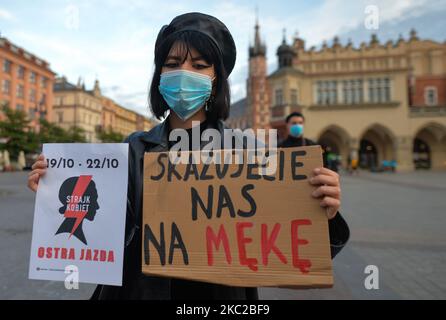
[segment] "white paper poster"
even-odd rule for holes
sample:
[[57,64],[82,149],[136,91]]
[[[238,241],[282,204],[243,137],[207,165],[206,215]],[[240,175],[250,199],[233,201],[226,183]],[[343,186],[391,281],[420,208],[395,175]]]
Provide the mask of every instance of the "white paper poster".
[[99,284],[122,285],[123,253],[125,237],[125,224],[127,197],[128,169],[128,143],[106,143],[100,144],[78,143],[65,143],[63,144],[43,144],[43,153],[48,165],[46,174],[40,179],[36,196],[29,273],[29,279],[54,280],[65,281],[72,272],[76,273],[74,281]]

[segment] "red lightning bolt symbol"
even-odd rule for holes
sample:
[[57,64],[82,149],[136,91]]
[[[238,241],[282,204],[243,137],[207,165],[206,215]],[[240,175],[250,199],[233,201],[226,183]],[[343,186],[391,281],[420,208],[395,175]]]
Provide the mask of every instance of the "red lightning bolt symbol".
[[[81,175],[77,181],[71,196],[70,201],[68,204],[69,209],[74,205],[78,204],[82,197],[92,178],[92,175]],[[66,210],[63,217],[70,218],[75,218],[76,220],[72,230],[69,237],[72,235],[83,220],[88,211],[80,210]],[[74,198],[76,201],[71,200]]]

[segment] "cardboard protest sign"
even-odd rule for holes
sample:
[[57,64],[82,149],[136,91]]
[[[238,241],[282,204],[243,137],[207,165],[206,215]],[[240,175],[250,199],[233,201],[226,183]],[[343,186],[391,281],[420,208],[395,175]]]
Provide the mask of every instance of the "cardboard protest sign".
[[319,146],[277,149],[277,167],[273,174],[259,175],[261,165],[248,163],[238,164],[190,164],[169,162],[169,153],[146,153],[144,161],[144,184],[142,270],[146,274],[186,279],[235,286],[255,287],[260,286],[295,287],[329,287],[333,284],[327,219],[325,211],[311,195],[314,187],[307,183],[313,169],[322,166],[322,152]]
[[48,165],[46,174],[40,179],[36,197],[29,271],[29,279],[54,280],[65,281],[70,273],[76,273],[70,280],[78,282],[115,285],[122,285],[123,252],[127,198],[128,163],[128,144],[119,143],[90,144],[74,143],[65,144],[44,144],[42,149]]

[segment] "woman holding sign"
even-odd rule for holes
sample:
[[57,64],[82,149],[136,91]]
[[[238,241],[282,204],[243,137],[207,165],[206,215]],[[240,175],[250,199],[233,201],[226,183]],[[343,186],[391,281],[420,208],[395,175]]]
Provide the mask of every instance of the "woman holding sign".
[[[169,141],[169,133],[175,129],[185,129],[191,138],[193,121],[199,121],[200,131],[210,128],[218,130],[223,137],[224,126],[223,121],[229,116],[230,96],[228,77],[233,69],[236,58],[236,48],[233,38],[224,24],[214,17],[199,13],[187,13],[174,18],[170,24],[163,26],[158,35],[155,45],[155,69],[150,90],[150,104],[152,112],[159,120],[168,115],[163,122],[147,132],[135,132],[124,140],[129,143],[129,176],[123,283],[123,287],[98,286],[93,296],[96,299],[258,299],[257,289],[226,286],[201,282],[150,276],[145,275],[141,272],[142,248],[142,211],[143,163],[144,153],[150,151],[168,151],[177,141]],[[321,206],[326,207],[328,219],[332,219],[337,215],[340,204],[340,191],[339,176],[331,170],[320,168],[315,170],[311,183],[317,187],[312,196],[321,200]],[[343,220],[335,219],[343,224],[330,226],[330,241],[340,249],[348,239],[348,228]],[[27,184],[36,192],[39,179],[45,172],[46,165],[42,154],[34,165]],[[332,257],[337,252],[332,251]]]

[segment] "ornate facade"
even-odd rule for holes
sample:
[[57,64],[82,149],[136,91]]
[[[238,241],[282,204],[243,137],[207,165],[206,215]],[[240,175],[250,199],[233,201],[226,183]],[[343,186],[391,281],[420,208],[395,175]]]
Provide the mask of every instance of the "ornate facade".
[[415,31],[411,30],[409,39],[401,38],[381,44],[375,34],[368,43],[362,42],[359,47],[354,47],[351,42],[342,46],[337,36],[330,47],[325,42],[319,50],[305,47],[305,41],[297,36],[288,45],[285,37],[277,50],[278,68],[268,76],[266,68],[266,46],[260,40],[257,22],[254,45],[249,48],[249,73],[247,83],[247,97],[233,104],[228,122],[231,127],[246,128],[277,128],[281,140],[287,135],[284,118],[293,111],[303,112],[306,120],[305,136],[317,141],[324,147],[340,155],[345,166],[348,158],[357,157],[362,167],[378,168],[385,161],[397,160],[398,170],[405,171],[420,167],[428,167],[436,169],[446,169],[446,43],[419,39]]
[[135,131],[148,130],[155,125],[154,121],[135,112],[121,106],[111,99],[102,95],[99,83],[97,79],[92,90],[86,90],[84,84],[79,80],[77,85],[69,83],[65,77],[57,78],[54,87],[54,115],[53,122],[66,129],[75,126],[84,129],[86,136],[88,142],[99,142],[97,134],[100,130],[112,130],[126,136]]

